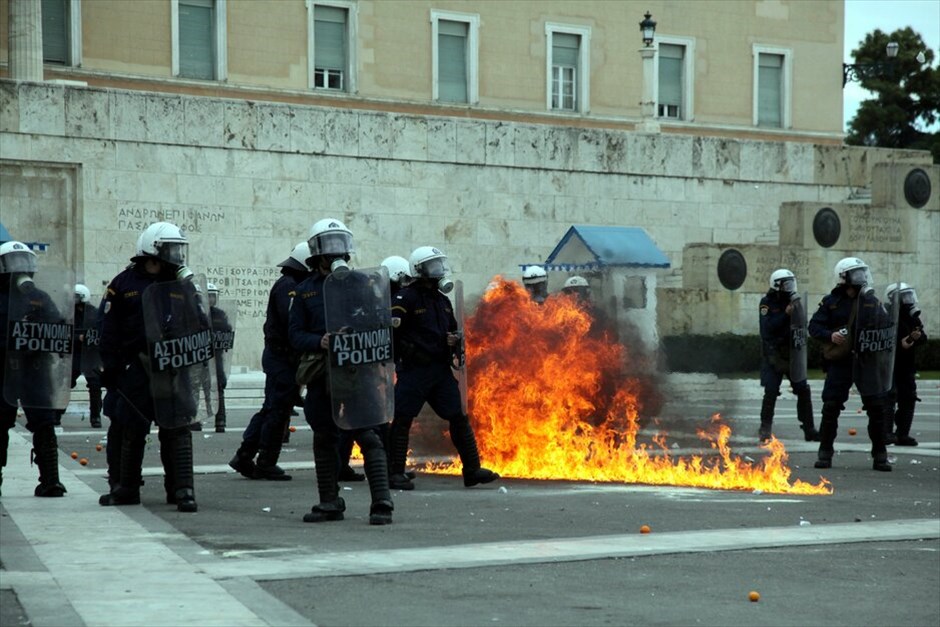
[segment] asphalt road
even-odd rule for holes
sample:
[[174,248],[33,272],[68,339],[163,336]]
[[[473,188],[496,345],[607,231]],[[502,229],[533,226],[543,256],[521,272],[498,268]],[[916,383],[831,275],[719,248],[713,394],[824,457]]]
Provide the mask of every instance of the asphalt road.
[[[366,483],[345,483],[346,521],[312,525],[300,520],[317,500],[309,431],[300,418],[281,459],[295,478],[288,483],[246,480],[226,468],[252,411],[247,407],[230,409],[227,433],[195,432],[198,514],[181,514],[165,504],[155,432],[147,451],[142,507],[100,508],[94,497],[106,490],[104,453],[94,450],[106,432],[90,429],[78,415],[66,415],[60,441],[64,481],[71,491],[65,499],[47,500],[30,497],[36,474],[22,459],[26,441],[11,442],[11,465],[4,474],[0,532],[0,624],[130,624],[507,625],[733,624],[938,625],[940,612],[940,390],[923,385],[913,434],[922,442],[918,448],[891,448],[895,472],[872,472],[862,415],[853,396],[843,417],[833,470],[814,470],[815,445],[801,441],[793,399],[780,399],[775,432],[787,445],[794,477],[815,483],[821,475],[833,484],[833,495],[812,497],[665,487],[511,479],[466,490],[458,478],[419,473],[416,491],[395,493],[394,525],[376,528],[367,524],[369,497]],[[735,426],[734,451],[755,458],[759,400],[700,400],[664,406],[661,418],[682,452],[694,445],[694,428],[718,410]],[[426,437],[418,458],[448,452],[445,440]],[[73,451],[90,461],[84,468],[66,456]],[[431,433],[441,425],[429,418],[424,429]]]

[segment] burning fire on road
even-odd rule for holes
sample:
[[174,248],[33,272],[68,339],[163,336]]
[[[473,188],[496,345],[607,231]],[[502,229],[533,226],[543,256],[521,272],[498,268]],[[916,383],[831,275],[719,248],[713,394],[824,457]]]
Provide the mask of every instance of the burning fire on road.
[[[832,494],[831,484],[822,477],[818,484],[792,480],[784,443],[774,439],[764,447],[768,453],[756,462],[734,454],[729,445],[732,429],[716,414],[697,434],[713,452],[709,455],[671,455],[665,433],[656,434],[649,442],[638,442],[639,418],[643,410],[642,386],[638,379],[622,375],[621,365],[631,360],[629,348],[611,340],[592,326],[592,317],[572,296],[555,295],[541,305],[534,303],[521,285],[497,277],[472,317],[466,323],[469,411],[484,464],[506,477],[667,485],[786,494]],[[459,472],[459,461],[429,470],[449,474]]]

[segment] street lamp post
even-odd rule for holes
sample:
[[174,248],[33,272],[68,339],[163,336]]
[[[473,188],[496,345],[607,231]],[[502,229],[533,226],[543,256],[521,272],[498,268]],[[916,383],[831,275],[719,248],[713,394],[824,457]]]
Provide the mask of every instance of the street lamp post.
[[887,44],[885,50],[887,60],[869,63],[843,64],[843,88],[849,81],[861,82],[868,79],[883,77],[890,77],[894,74],[895,62],[899,48],[899,43],[891,41]]
[[653,45],[655,36],[656,22],[651,19],[651,15],[647,10],[643,20],[639,24],[644,46],[639,49],[642,61],[643,83],[642,98],[640,103],[641,111],[641,120],[636,127],[637,131],[647,133],[660,133],[660,127],[655,114],[654,88],[655,74],[655,61],[656,49]]

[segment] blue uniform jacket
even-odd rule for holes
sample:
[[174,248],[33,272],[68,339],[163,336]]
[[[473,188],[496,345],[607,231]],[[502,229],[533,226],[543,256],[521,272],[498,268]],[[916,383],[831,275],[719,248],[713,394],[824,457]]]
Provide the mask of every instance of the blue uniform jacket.
[[[911,373],[916,372],[916,368],[914,363],[915,357],[915,351],[917,347],[926,343],[928,338],[926,333],[923,328],[924,324],[920,317],[915,318],[910,314],[911,309],[910,306],[902,306],[899,316],[898,325],[898,333],[895,357],[895,370],[900,372]],[[921,330],[921,336],[910,348],[904,349],[901,341],[918,328]]]
[[457,331],[457,324],[450,300],[434,287],[427,287],[417,283],[401,288],[392,301],[392,315],[401,319],[401,324],[394,330],[396,347],[400,347],[402,363],[407,365],[416,361],[416,356],[418,362],[451,363],[451,348],[447,343],[447,333]]
[[288,329],[289,342],[291,347],[298,352],[324,351],[319,344],[326,332],[326,321],[323,294],[323,288],[325,276],[318,272],[313,274],[297,285],[294,300],[290,307]]
[[830,342],[832,333],[847,326],[856,300],[847,296],[843,286],[838,286],[822,299],[817,310],[813,315],[809,323],[809,332],[812,337],[823,342]]
[[296,286],[311,275],[294,271],[283,267],[281,277],[275,282],[270,291],[266,312],[266,317],[263,329],[265,346],[277,351],[286,351],[290,349],[288,334],[289,319],[291,304],[296,295]]
[[771,290],[760,300],[759,311],[759,326],[762,343],[762,355],[768,358],[777,355],[786,360],[789,354],[790,322],[790,315],[786,313],[786,308],[790,303],[790,298],[788,294]]
[[102,313],[101,345],[100,349],[102,364],[105,370],[122,370],[138,359],[137,354],[148,352],[142,302],[142,296],[147,287],[158,281],[171,281],[176,279],[171,269],[158,276],[149,275],[135,263],[117,275],[111,282],[106,291]]

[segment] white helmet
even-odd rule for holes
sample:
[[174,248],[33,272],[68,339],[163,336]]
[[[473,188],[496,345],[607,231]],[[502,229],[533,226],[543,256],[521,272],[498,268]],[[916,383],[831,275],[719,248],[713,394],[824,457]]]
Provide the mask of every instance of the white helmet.
[[382,261],[381,265],[387,269],[390,281],[400,283],[404,279],[406,280],[411,277],[410,272],[411,269],[408,261],[402,257],[398,256],[389,256]]
[[781,268],[772,273],[769,281],[771,290],[794,294],[797,290],[797,281],[795,275],[788,269]]
[[856,257],[848,257],[842,259],[835,265],[834,272],[837,278],[837,285],[847,285],[859,287],[864,286],[870,286],[873,282],[869,268],[865,262]]
[[279,267],[285,267],[304,272],[309,272],[310,269],[306,262],[310,256],[310,246],[306,240],[297,244],[292,250],[289,256],[277,265]]
[[153,257],[177,266],[185,266],[188,241],[179,227],[169,222],[157,222],[147,227],[138,238],[135,257]]
[[78,303],[87,303],[90,301],[91,297],[90,291],[88,287],[83,284],[76,284],[74,288],[75,300]]
[[219,294],[219,290],[217,286],[213,283],[211,282],[207,282],[207,291],[209,295],[217,295]]
[[885,299],[893,302],[898,292],[900,292],[900,303],[903,305],[916,305],[918,301],[917,300],[916,292],[914,288],[908,284],[902,282],[889,285],[886,290]]
[[547,275],[546,271],[542,266],[534,265],[529,265],[524,270],[522,274],[522,281],[524,285],[532,285],[547,282]]
[[569,278],[565,282],[563,288],[585,288],[589,287],[588,281],[583,277],[575,275]]
[[26,244],[18,241],[8,241],[0,245],[0,274],[27,273],[35,273],[37,270],[37,258],[35,252],[30,249]]
[[409,261],[412,277],[419,278],[437,279],[438,290],[446,294],[453,290],[454,282],[449,278],[450,270],[447,260],[447,256],[440,250],[431,246],[421,246],[412,252]]
[[309,256],[344,256],[353,252],[353,236],[350,230],[338,219],[326,218],[314,223],[310,230],[307,242],[309,249]]

